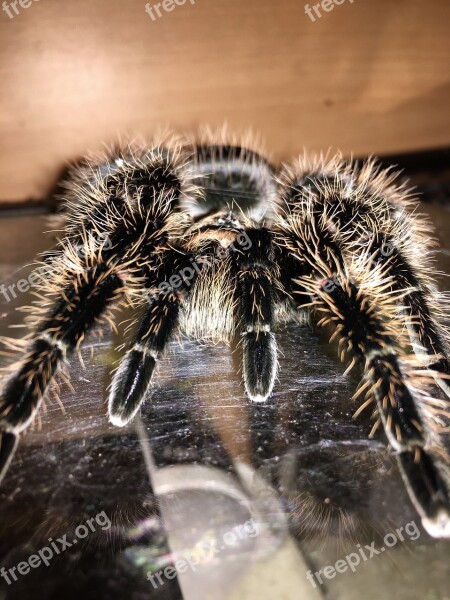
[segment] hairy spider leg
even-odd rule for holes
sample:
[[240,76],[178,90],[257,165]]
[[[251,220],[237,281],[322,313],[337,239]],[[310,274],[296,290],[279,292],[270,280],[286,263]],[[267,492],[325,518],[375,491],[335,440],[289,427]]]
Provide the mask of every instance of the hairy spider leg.
[[[84,231],[75,238],[69,235],[62,243],[61,250],[48,260],[49,270],[40,287],[41,302],[30,307],[30,325],[33,329],[27,351],[3,388],[0,399],[0,432],[18,434],[29,425],[61,366],[73,350],[79,346],[88,331],[101,320],[109,306],[116,304],[124,289],[140,284],[139,276],[146,276],[153,270],[151,258],[154,251],[166,244],[170,232],[178,232],[180,225],[172,220],[174,209],[178,208],[181,183],[168,157],[158,155],[144,165],[138,162],[140,178],[127,180],[125,170],[135,174],[136,165],[128,163],[123,164],[123,170],[117,173],[116,185],[102,191],[108,196],[102,200],[108,202],[122,194],[121,212],[116,214],[106,223],[95,223],[93,214],[87,215],[83,221],[93,226],[93,231]],[[16,445],[7,440],[0,450],[0,461],[4,466],[0,479],[5,473]],[[89,198],[85,188],[84,207],[89,210]],[[161,183],[162,174],[167,174],[166,183]],[[111,243],[106,246],[104,233]],[[94,213],[98,208],[95,202],[92,207]],[[146,179],[141,175],[144,168],[146,173]],[[142,254],[148,259],[142,261]],[[82,251],[78,246],[82,242]],[[156,172],[156,179],[151,178]]]
[[342,285],[333,287],[326,291],[324,286],[314,286],[314,291],[320,299],[317,305],[324,317],[328,316],[339,334],[365,371],[365,378],[370,382],[387,438],[394,449],[401,466],[408,465],[407,470],[401,469],[413,502],[424,520],[427,520],[427,529],[440,526],[443,512],[448,516],[448,495],[437,470],[423,448],[426,443],[423,423],[417,405],[418,401],[410,389],[399,362],[395,339],[386,331],[382,317],[377,314],[377,308],[370,298],[354,285],[347,282]]
[[408,380],[400,364],[401,349],[396,338],[401,328],[394,322],[397,314],[396,299],[386,293],[382,282],[376,290],[376,281],[372,282],[373,289],[370,294],[370,269],[362,270],[369,278],[359,287],[343,263],[342,252],[336,253],[339,244],[336,238],[335,248],[323,244],[322,239],[330,235],[325,221],[316,221],[311,213],[288,211],[279,225],[279,232],[276,238],[280,246],[299,257],[300,262],[309,265],[310,274],[292,278],[294,286],[293,293],[311,297],[310,305],[321,315],[320,325],[332,325],[349,353],[364,371],[364,378],[368,384],[368,394],[373,395],[388,441],[396,451],[399,465],[412,501],[421,516],[424,526],[431,535],[450,536],[449,500],[445,484],[431,458],[425,454],[426,431],[418,405],[420,401],[408,385]]
[[[2,392],[0,403],[0,431],[18,434],[27,428],[37,411],[49,387],[62,364],[111,303],[115,302],[123,286],[122,280],[115,271],[106,265],[97,265],[92,269],[65,286],[48,315],[41,323],[35,332],[28,350],[16,372],[9,378]],[[2,442],[2,461],[4,469],[0,474],[1,479],[9,463],[6,452],[13,453],[14,447],[9,443],[5,449]]]
[[[133,418],[144,399],[150,384],[156,364],[178,326],[180,309],[191,286],[194,282],[198,272],[193,269],[190,255],[173,250],[169,250],[162,259],[162,264],[154,278],[154,287],[148,286],[145,312],[139,319],[137,329],[127,351],[112,379],[108,410],[110,421],[117,426],[124,426]],[[183,280],[184,270],[189,270],[189,280]],[[171,280],[178,285],[174,288],[169,288]]]
[[[435,314],[441,313],[441,308],[431,296],[426,286],[421,282],[418,274],[409,261],[397,247],[392,236],[374,232],[372,239],[368,241],[368,248],[375,264],[384,265],[386,274],[393,274],[392,289],[400,291],[407,290],[403,297],[402,301],[409,313],[409,327],[411,334],[411,341],[419,357],[425,352],[432,359],[432,364],[427,364],[428,368],[436,372],[436,382],[450,397],[450,390],[447,377],[450,377],[450,362],[447,356],[448,351],[445,341],[445,330],[433,316],[429,306],[433,305]],[[388,252],[382,250],[389,248]]]
[[248,251],[239,253],[237,259],[237,275],[236,296],[237,320],[242,342],[243,366],[243,372],[245,388],[250,399],[256,402],[263,402],[271,395],[277,371],[277,348],[275,336],[273,332],[274,322],[274,283],[276,279],[276,270],[273,263],[274,255],[271,232],[264,228],[247,228],[245,231],[250,241]]
[[[414,214],[415,207],[402,185],[397,183],[396,174],[380,167],[375,161],[369,160],[360,168],[348,161],[344,161],[338,156],[327,161],[320,158],[311,164],[302,161],[296,167],[284,171],[281,175],[284,190],[283,201],[289,205],[306,207],[310,202],[316,219],[326,218],[329,226],[338,231],[344,252],[351,253],[368,252],[374,265],[383,265],[385,275],[393,275],[390,289],[405,293],[401,298],[407,312],[406,316],[412,344],[417,355],[422,358],[424,353],[432,359],[425,365],[435,373],[435,381],[449,397],[450,362],[448,355],[447,331],[442,323],[444,310],[442,295],[431,292],[428,283],[429,272],[434,270],[429,260],[430,244],[428,223],[419,215]],[[404,210],[409,207],[411,215]],[[402,205],[398,200],[399,196],[403,201]],[[415,253],[413,261],[411,252]]]

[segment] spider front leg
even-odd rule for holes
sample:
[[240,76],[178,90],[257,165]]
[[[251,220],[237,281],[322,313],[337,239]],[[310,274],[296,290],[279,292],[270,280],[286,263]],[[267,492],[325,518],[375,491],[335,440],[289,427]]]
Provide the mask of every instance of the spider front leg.
[[[121,362],[112,381],[108,409],[110,421],[117,426],[124,426],[133,418],[144,399],[150,384],[154,369],[160,356],[166,347],[178,325],[180,309],[184,298],[195,279],[197,273],[190,262],[188,254],[182,254],[178,251],[168,251],[162,260],[163,265],[156,273],[153,278],[155,293],[151,289],[143,291],[148,295],[145,311],[141,318],[136,332],[128,350]],[[178,284],[177,289],[169,289],[169,282],[174,275]],[[161,292],[161,287],[168,289]]]
[[171,292],[164,294],[157,294],[155,298],[150,299],[146,309],[130,347],[116,372],[112,381],[108,407],[109,419],[116,426],[124,426],[134,417],[142,402],[148,389],[157,360],[165,348],[177,324],[180,304],[179,297]]
[[422,518],[423,525],[430,534],[436,537],[450,537],[449,495],[446,486],[426,449],[430,439],[428,427],[422,417],[420,402],[424,401],[410,383],[407,369],[402,366],[396,332],[394,307],[390,312],[386,303],[384,312],[375,296],[351,282],[347,274],[339,273],[337,285],[335,276],[323,279],[313,276],[301,279],[299,283],[314,296],[314,306],[322,317],[321,324],[332,324],[346,346],[346,350],[353,356],[363,369],[369,401],[373,397],[389,443],[395,450],[401,472],[412,501]]
[[364,383],[360,391],[366,391],[366,400],[363,407],[374,401],[388,440],[396,452],[399,466],[411,499],[422,519],[424,527],[433,537],[450,537],[449,497],[447,487],[428,450],[437,440],[424,408],[427,397],[414,387],[414,380],[402,356],[402,348],[409,345],[404,333],[404,319],[399,313],[397,304],[402,296],[392,294],[390,281],[380,269],[376,270],[365,262],[353,261],[351,270],[345,265],[336,231],[332,241],[326,223],[315,220],[313,215],[292,211],[279,220],[276,230],[276,240],[282,251],[294,256],[297,262],[297,277],[291,273],[292,294],[299,298],[299,305],[305,306],[301,296],[310,298],[310,305],[321,317],[319,325],[333,325],[335,332],[332,338],[338,336],[353,359],[352,364],[358,363],[364,373]]
[[122,291],[123,281],[115,269],[103,264],[98,264],[83,273],[73,274],[72,278],[68,277],[49,313],[40,320],[26,353],[22,359],[16,372],[7,380],[0,399],[0,432],[3,436],[0,452],[0,481],[6,471],[16,446],[15,438],[28,426],[36,413],[49,387],[63,363],[105,311],[108,306],[115,301]]
[[274,288],[277,278],[274,271],[272,234],[266,228],[256,228],[245,230],[249,240],[249,249],[238,256],[239,268],[237,276],[236,297],[238,328],[241,332],[243,361],[243,372],[245,388],[250,399],[256,402],[263,402],[271,395],[277,371],[277,346],[273,331],[274,317]]
[[[368,244],[367,252],[374,264],[382,265],[385,272],[394,276],[392,280],[392,289],[399,291],[407,290],[402,300],[409,315],[410,322],[409,328],[413,346],[420,359],[424,360],[424,355],[430,358],[425,362],[433,373],[437,384],[450,396],[450,388],[447,381],[450,376],[450,362],[448,358],[448,345],[445,339],[447,332],[440,322],[443,321],[442,307],[432,296],[430,291],[422,280],[426,275],[425,271],[420,278],[410,261],[398,247],[394,236],[383,233],[374,233]],[[410,246],[420,246],[417,239],[409,240],[406,234],[403,244],[406,248]]]
[[412,501],[421,516],[424,527],[433,537],[450,536],[449,496],[446,486],[426,449],[430,440],[420,405],[425,400],[412,390],[407,371],[400,363],[400,352],[394,326],[390,332],[386,322],[394,313],[380,311],[375,300],[347,279],[343,280],[341,285],[330,285],[319,283],[314,278],[304,285],[316,294],[316,305],[323,315],[325,321],[332,323],[352,354],[364,370],[364,376],[369,388],[369,392],[375,399],[379,416],[390,444],[395,449],[401,472]]

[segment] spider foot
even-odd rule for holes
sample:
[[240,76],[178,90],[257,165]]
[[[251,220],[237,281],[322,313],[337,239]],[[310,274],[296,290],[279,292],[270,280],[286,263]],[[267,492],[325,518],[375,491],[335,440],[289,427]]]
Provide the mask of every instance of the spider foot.
[[450,538],[450,502],[447,487],[444,481],[429,455],[422,449],[417,447],[414,452],[402,452],[397,457],[401,473],[411,500],[420,516],[424,528],[431,537],[438,538]]
[[277,368],[277,362],[276,343],[274,334],[270,332],[247,332],[243,337],[243,366],[245,389],[250,399],[254,402],[265,402],[271,393],[274,385]]
[[450,513],[448,509],[442,508],[437,511],[437,513],[432,517],[422,517],[422,524],[424,528],[431,537],[436,538],[450,539]]
[[112,382],[109,403],[109,421],[116,426],[121,427],[125,426],[133,418],[144,398],[149,385],[156,362],[155,357],[150,353],[137,349],[133,349],[128,352],[115,375]]
[[15,433],[5,431],[1,432],[0,430],[0,482],[1,482],[7,471],[16,449],[18,444],[19,438]]

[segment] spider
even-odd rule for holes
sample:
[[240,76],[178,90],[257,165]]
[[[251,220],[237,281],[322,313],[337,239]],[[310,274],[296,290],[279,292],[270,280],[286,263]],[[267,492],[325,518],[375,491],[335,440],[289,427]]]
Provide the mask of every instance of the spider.
[[293,165],[275,168],[260,151],[242,141],[209,136],[197,139],[175,137],[149,145],[130,144],[107,154],[101,160],[87,159],[72,169],[65,187],[65,225],[57,248],[43,256],[37,299],[28,309],[27,334],[20,340],[4,339],[9,348],[19,353],[17,362],[10,367],[0,397],[0,477],[6,472],[21,432],[28,427],[58,374],[92,328],[106,322],[113,324],[113,310],[123,304],[142,308],[134,332],[110,386],[108,410],[110,422],[120,427],[130,422],[148,393],[156,363],[176,331],[200,339],[229,342],[236,339],[242,354],[243,383],[250,401],[263,402],[270,397],[277,374],[276,326],[308,315],[337,338],[340,357],[349,361],[347,372],[356,365],[363,378],[354,396],[365,399],[357,413],[372,404],[376,426],[382,423],[388,445],[394,451],[407,491],[430,536],[450,537],[450,524],[447,455],[441,434],[448,430],[450,363],[445,299],[433,282],[433,247],[428,220],[417,213],[414,196],[390,169],[384,169],[372,158],[362,163],[344,160],[340,155],[301,156]]

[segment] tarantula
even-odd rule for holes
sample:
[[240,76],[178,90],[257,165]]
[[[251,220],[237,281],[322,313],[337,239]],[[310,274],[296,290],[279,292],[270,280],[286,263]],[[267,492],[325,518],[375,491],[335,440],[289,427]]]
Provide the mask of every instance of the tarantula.
[[6,471],[21,433],[27,428],[72,351],[78,348],[89,330],[105,320],[111,323],[114,308],[125,303],[143,307],[127,350],[111,382],[108,412],[111,423],[122,427],[133,418],[147,394],[156,362],[177,330],[199,339],[229,341],[237,339],[242,351],[244,387],[250,400],[261,403],[271,395],[277,373],[277,346],[274,330],[279,323],[307,313],[317,317],[319,326],[330,328],[339,340],[340,355],[351,359],[347,371],[357,364],[363,377],[355,396],[365,395],[361,410],[373,402],[378,425],[381,421],[390,447],[394,450],[405,485],[427,531],[434,537],[450,537],[449,494],[445,447],[440,434],[447,429],[450,364],[445,302],[431,278],[433,250],[427,219],[417,214],[415,200],[390,170],[384,170],[373,158],[361,164],[333,156],[301,157],[292,165],[275,169],[261,153],[241,143],[211,138],[195,142],[177,137],[166,143],[143,146],[129,145],[99,161],[85,160],[72,170],[66,188],[65,233],[54,251],[44,255],[37,300],[28,309],[28,333],[23,339],[4,342],[20,355],[5,381],[0,399],[0,477]]

